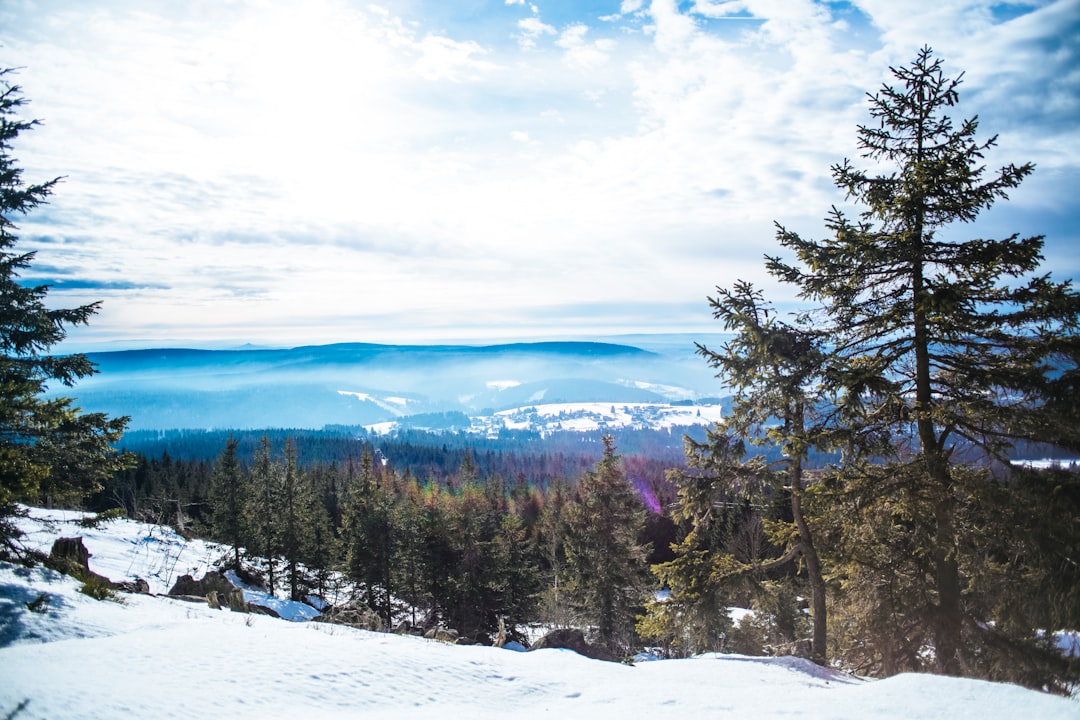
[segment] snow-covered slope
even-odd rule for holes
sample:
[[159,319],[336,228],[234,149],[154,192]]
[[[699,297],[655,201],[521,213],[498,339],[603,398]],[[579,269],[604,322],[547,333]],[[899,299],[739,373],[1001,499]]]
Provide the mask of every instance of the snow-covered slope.
[[[485,647],[457,647],[415,638],[365,632],[344,627],[243,615],[160,597],[125,595],[123,603],[93,600],[77,592],[78,582],[46,570],[0,564],[0,717],[28,701],[18,718],[366,718],[629,718],[633,717],[710,718],[1041,718],[1049,720],[1080,717],[1080,703],[1007,685],[922,675],[904,675],[881,681],[863,681],[795,659],[710,655],[693,659],[647,662],[633,667],[590,660],[560,649],[521,653]],[[92,554],[91,568],[116,580],[142,575],[160,592],[178,572],[204,571],[218,550],[201,542],[185,543],[170,532],[122,520],[92,532],[74,525],[77,514],[36,511],[28,542],[48,548],[54,537],[82,535]],[[49,597],[45,613],[31,613],[25,606],[45,592]],[[53,517],[51,528],[39,520]]]
[[[721,404],[675,404],[648,402],[605,402],[548,403],[536,402],[520,407],[498,411],[488,415],[474,415],[469,417],[469,426],[455,429],[474,434],[496,438],[502,430],[522,430],[547,435],[563,431],[581,432],[612,431],[622,429],[665,429],[712,425],[724,418]],[[367,430],[381,434],[388,434],[406,426],[425,430],[423,423],[410,423],[405,420],[368,425]]]

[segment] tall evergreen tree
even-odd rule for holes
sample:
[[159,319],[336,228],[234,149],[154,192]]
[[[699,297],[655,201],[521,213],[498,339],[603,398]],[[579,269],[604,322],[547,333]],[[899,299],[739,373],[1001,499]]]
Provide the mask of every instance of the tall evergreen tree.
[[392,576],[391,572],[396,541],[393,520],[394,499],[390,488],[385,485],[376,471],[372,453],[366,448],[361,456],[360,470],[348,492],[348,499],[343,514],[347,574],[353,581],[364,585],[367,605],[379,614],[388,626],[392,621]]
[[996,140],[976,141],[977,119],[965,119],[956,126],[946,112],[957,103],[961,77],[948,78],[929,48],[923,48],[910,66],[891,69],[897,85],[886,85],[869,98],[873,124],[858,127],[859,145],[876,170],[862,171],[846,160],[833,168],[834,182],[865,208],[856,222],[835,207],[826,223],[831,235],[822,241],[807,240],[781,227],[777,239],[798,258],[794,265],[774,256],[768,259],[770,271],[799,288],[802,297],[822,303],[830,337],[845,368],[831,379],[861,439],[887,440],[869,447],[872,454],[887,453],[911,465],[909,495],[927,501],[933,512],[925,551],[931,583],[927,608],[937,671],[950,674],[962,673],[966,585],[958,555],[960,534],[956,463],[973,449],[1001,459],[1016,439],[1037,439],[1078,447],[1078,323],[1080,298],[1068,282],[1056,283],[1039,273],[1043,237],[957,240],[949,225],[970,222],[1034,171],[1031,164],[1005,166],[988,176],[982,161]]
[[612,436],[605,435],[603,454],[595,469],[585,473],[579,484],[577,500],[567,509],[566,537],[567,577],[566,594],[579,619],[595,632],[596,641],[615,655],[625,654],[634,644],[635,616],[643,605],[647,586],[647,565],[648,547],[640,543],[639,536],[645,521],[644,507],[625,476]]
[[18,280],[35,258],[35,252],[18,252],[15,219],[45,203],[59,179],[27,185],[11,151],[18,135],[39,123],[18,118],[19,108],[26,103],[19,87],[8,82],[11,69],[0,69],[0,542],[4,553],[17,532],[12,521],[18,501],[71,502],[99,489],[103,481],[115,471],[130,466],[129,458],[117,454],[110,445],[119,440],[128,418],[110,419],[101,413],[83,413],[67,398],[45,398],[48,383],[56,382],[69,387],[96,371],[84,354],[50,355],[49,350],[64,339],[70,326],[85,325],[100,307],[99,302],[68,309],[51,309],[46,302],[49,285],[27,285]]
[[551,481],[544,496],[538,527],[538,545],[541,556],[545,587],[542,591],[540,600],[541,620],[545,623],[559,627],[567,627],[569,620],[564,590],[566,558],[565,538],[566,534],[566,514],[570,499],[570,491],[565,480],[557,474]]
[[312,537],[312,516],[315,500],[314,494],[302,471],[298,466],[295,446],[291,439],[286,439],[283,460],[281,464],[281,508],[279,522],[280,533],[279,540],[287,574],[287,579],[291,600],[302,601],[306,595],[301,563],[308,556]]
[[[731,289],[717,288],[718,294],[709,300],[715,315],[734,336],[717,352],[699,344],[698,351],[735,392],[731,411],[720,428],[708,433],[705,443],[687,439],[688,467],[672,473],[680,494],[673,514],[677,520],[691,523],[691,530],[677,548],[678,558],[656,569],[672,588],[674,600],[696,606],[685,617],[695,618],[708,630],[707,614],[727,611],[718,603],[719,585],[736,583],[740,575],[760,575],[801,557],[811,588],[813,628],[810,657],[820,664],[826,663],[827,618],[825,581],[821,562],[804,506],[806,483],[804,468],[810,448],[821,441],[824,419],[818,417],[818,389],[826,360],[819,335],[811,329],[783,322],[752,284],[740,281]],[[783,492],[790,500],[791,523],[776,522],[771,525],[774,542],[786,549],[781,558],[763,564],[740,562],[730,553],[717,556],[709,541],[718,505],[738,498],[760,505],[768,494]],[[746,461],[743,456],[747,443],[781,449],[782,461],[770,463],[761,455]]]
[[236,454],[239,441],[230,436],[225,448],[215,464],[211,480],[212,526],[215,537],[233,546],[234,564],[238,569],[240,565],[240,547],[245,544],[245,523],[244,516],[247,494],[246,479]]
[[267,565],[268,585],[271,593],[275,593],[277,563],[281,550],[281,517],[283,502],[283,468],[272,457],[271,441],[267,435],[262,435],[249,475],[249,493],[246,512],[248,531],[253,551],[264,558]]
[[303,473],[306,485],[304,496],[309,506],[306,512],[308,520],[307,537],[303,549],[301,560],[314,573],[315,589],[319,597],[325,597],[334,574],[340,566],[340,542],[333,525],[330,507],[336,507],[337,502],[334,496],[337,477],[337,467],[320,467]]
[[417,611],[431,602],[424,581],[428,564],[434,560],[425,554],[424,502],[423,492],[416,481],[410,477],[400,479],[400,493],[394,508],[393,525],[401,535],[391,572],[396,593],[412,611],[408,621],[414,627],[418,622]]

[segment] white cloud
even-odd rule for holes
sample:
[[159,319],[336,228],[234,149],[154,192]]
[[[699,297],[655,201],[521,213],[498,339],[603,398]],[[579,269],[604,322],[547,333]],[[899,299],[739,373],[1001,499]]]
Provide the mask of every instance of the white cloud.
[[589,71],[597,69],[607,63],[616,45],[615,41],[607,38],[601,38],[591,42],[585,40],[589,29],[585,24],[576,23],[565,28],[556,41],[557,45],[565,50],[564,61],[568,66],[577,70]]
[[[391,331],[417,338],[510,327],[529,335],[630,323],[612,307],[633,307],[642,328],[650,323],[710,327],[702,297],[715,285],[740,277],[762,282],[761,253],[772,248],[774,218],[814,236],[829,205],[843,200],[827,175],[831,163],[856,154],[854,125],[867,120],[864,94],[886,79],[888,65],[908,62],[927,33],[952,70],[967,70],[960,112],[981,115],[988,134],[1000,130],[1007,161],[1034,159],[1058,180],[1078,176],[1076,47],[1060,29],[1080,26],[1076,3],[1054,2],[1005,23],[994,19],[987,3],[942,1],[926,8],[934,28],[892,3],[858,0],[857,10],[808,0],[676,3],[672,0],[622,3],[623,18],[591,30],[586,16],[556,28],[536,18],[499,17],[496,33],[443,21],[429,27],[392,2],[375,9],[345,0],[284,4],[255,0],[150,9],[136,0],[113,0],[90,11],[74,0],[33,12],[8,4],[0,65],[26,66],[17,79],[45,124],[19,141],[28,180],[67,175],[47,209],[30,215],[20,229],[44,262],[99,281],[129,281],[142,289],[61,295],[80,300],[106,299],[99,332],[198,336],[199,329],[245,340],[254,332],[311,333],[304,340],[378,339]],[[558,306],[601,308],[598,321],[583,310],[559,315]],[[1062,198],[1070,184],[1060,183],[1041,197]],[[646,317],[648,307],[663,308],[668,318]],[[733,13],[755,21],[721,22]],[[1036,202],[1018,191],[1017,204]]]
[[665,53],[676,52],[687,45],[695,35],[697,29],[693,18],[679,11],[675,0],[653,0],[649,12],[654,24],[652,29],[656,44],[659,50]]
[[555,28],[534,17],[535,18],[527,18],[517,21],[517,27],[520,32],[515,35],[521,47],[527,49],[534,48],[538,39],[544,35],[554,35],[558,33]]
[[476,78],[478,74],[491,70],[494,66],[490,63],[479,61],[478,57],[487,54],[486,50],[475,41],[456,41],[449,38],[435,35],[428,35],[423,38],[418,45],[421,55],[416,62],[415,68],[420,76],[428,80],[442,80],[462,81]]
[[695,0],[690,12],[716,18],[722,17],[726,17],[747,11],[747,3],[736,0],[728,0],[717,2],[710,0]]

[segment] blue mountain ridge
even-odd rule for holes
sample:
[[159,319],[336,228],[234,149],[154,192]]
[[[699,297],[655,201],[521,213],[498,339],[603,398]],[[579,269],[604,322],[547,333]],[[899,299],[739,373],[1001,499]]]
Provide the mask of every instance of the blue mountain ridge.
[[210,350],[190,348],[161,348],[86,353],[100,372],[72,388],[56,388],[57,394],[73,395],[84,410],[131,417],[130,429],[299,427],[319,428],[329,424],[372,424],[423,413],[461,412],[471,414],[541,402],[662,402],[718,394],[718,384],[705,364],[682,349],[673,355],[622,344],[586,341],[555,341],[482,345],[390,345],[367,343],[345,343],[277,349]]

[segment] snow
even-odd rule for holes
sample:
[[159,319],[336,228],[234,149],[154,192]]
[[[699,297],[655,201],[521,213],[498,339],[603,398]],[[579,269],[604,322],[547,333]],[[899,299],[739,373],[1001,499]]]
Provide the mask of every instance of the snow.
[[[529,405],[499,411],[491,415],[471,416],[467,432],[495,438],[502,429],[537,432],[547,434],[557,431],[591,432],[624,428],[668,430],[693,426],[711,426],[723,419],[722,406],[715,404],[708,404],[626,403],[598,402],[540,403],[546,391],[539,391],[531,397]],[[400,427],[400,422],[392,421],[364,426],[371,432],[381,435],[392,433]]]
[[[859,679],[794,658],[760,658],[712,654],[691,659],[645,662],[632,666],[590,660],[565,650],[515,652],[487,647],[464,647],[319,623],[289,622],[264,616],[246,615],[161,597],[125,594],[119,602],[94,600],[78,592],[79,582],[46,569],[0,564],[0,717],[29,701],[19,720],[38,718],[132,717],[325,718],[545,718],[709,717],[885,719],[977,717],[981,720],[1035,718],[1049,720],[1080,717],[1080,703],[1004,684],[924,675],[902,675],[876,682]],[[221,549],[199,541],[186,542],[170,530],[119,520],[92,531],[75,525],[79,514],[38,511],[24,524],[30,544],[47,548],[55,537],[81,535],[92,553],[91,568],[116,580],[141,574],[157,593],[180,571],[205,570]],[[50,596],[44,613],[32,613],[24,605],[45,593]]]
[[1021,466],[1033,469],[1038,469],[1042,470],[1055,468],[1070,469],[1074,470],[1080,466],[1080,458],[1060,459],[1045,459],[1015,459],[1010,462],[1013,465]]
[[382,409],[391,413],[396,416],[402,416],[409,401],[406,398],[394,396],[385,397],[381,399],[373,396],[367,393],[343,390],[337,390],[339,395],[355,397],[359,402],[370,402]]
[[675,405],[660,403],[577,402],[541,404],[497,412],[493,417],[472,417],[473,431],[490,431],[494,428],[523,429],[550,431],[555,429],[584,432],[625,427],[645,427],[655,429],[666,429],[696,425],[709,426],[722,420],[722,408],[718,405]]

